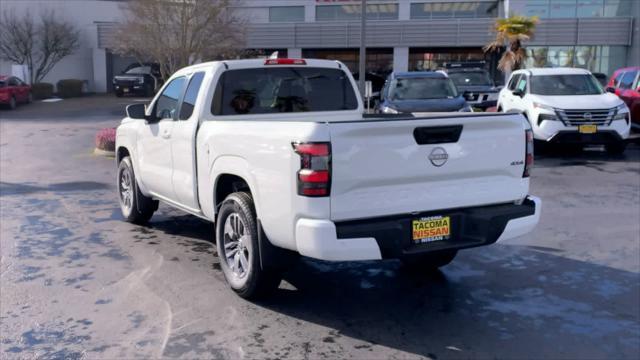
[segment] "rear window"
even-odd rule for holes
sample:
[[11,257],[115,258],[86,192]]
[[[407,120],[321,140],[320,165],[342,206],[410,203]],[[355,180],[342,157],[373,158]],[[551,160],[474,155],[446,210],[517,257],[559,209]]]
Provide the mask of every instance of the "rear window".
[[357,99],[350,81],[344,71],[336,69],[305,67],[279,67],[275,68],[265,68],[230,70],[224,72],[218,84],[212,105],[212,114],[219,115],[256,114],[351,110],[357,109]]
[[456,87],[449,78],[400,78],[392,81],[390,95],[391,100],[413,100],[436,99],[443,99],[457,97],[458,95]]
[[456,86],[492,86],[492,82],[487,72],[474,71],[476,72],[455,72],[449,73],[449,76],[452,80]]
[[0,81],[0,88],[6,86],[6,82],[4,81]]

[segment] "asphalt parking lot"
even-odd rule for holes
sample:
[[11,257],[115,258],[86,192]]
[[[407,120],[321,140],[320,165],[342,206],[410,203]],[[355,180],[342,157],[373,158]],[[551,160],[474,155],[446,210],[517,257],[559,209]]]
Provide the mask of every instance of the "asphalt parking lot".
[[36,103],[12,112],[0,109],[0,358],[263,358],[332,358],[401,359],[498,358],[637,359],[640,355],[640,144],[631,144],[624,156],[612,157],[596,149],[578,153],[537,156],[530,191],[544,200],[541,222],[532,234],[488,247],[463,250],[452,264],[435,274],[408,273],[396,262],[332,263],[304,260],[287,274],[274,298],[256,304],[244,301],[228,290],[214,253],[212,225],[162,205],[147,228],[123,223],[117,202],[114,159],[92,155],[94,135],[101,128],[117,126],[125,105],[137,99],[96,96],[53,103]]

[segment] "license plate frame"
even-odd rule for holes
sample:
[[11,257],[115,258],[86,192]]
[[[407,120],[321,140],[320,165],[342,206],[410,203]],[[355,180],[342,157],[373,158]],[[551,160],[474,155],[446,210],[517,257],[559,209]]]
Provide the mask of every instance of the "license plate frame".
[[127,93],[131,90],[127,87],[123,87],[123,89],[122,89],[124,93]]
[[429,216],[412,219],[411,224],[412,233],[411,242],[414,245],[426,244],[430,243],[450,240],[452,237],[452,217],[449,215],[435,215],[433,216]]
[[579,125],[578,128],[578,132],[582,134],[592,134],[597,133],[597,125],[587,124],[585,125]]

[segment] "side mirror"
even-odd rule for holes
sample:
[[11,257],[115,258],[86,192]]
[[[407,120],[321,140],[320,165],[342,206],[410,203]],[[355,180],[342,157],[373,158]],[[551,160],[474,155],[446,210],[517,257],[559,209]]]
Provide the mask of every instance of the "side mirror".
[[144,104],[140,103],[136,104],[132,104],[127,106],[126,109],[126,116],[132,119],[138,119],[143,120],[146,118],[145,113],[146,108]]
[[615,88],[611,87],[606,87],[605,90],[607,92],[615,94]]
[[525,94],[523,90],[517,89],[516,88],[513,92],[513,95],[523,98]]

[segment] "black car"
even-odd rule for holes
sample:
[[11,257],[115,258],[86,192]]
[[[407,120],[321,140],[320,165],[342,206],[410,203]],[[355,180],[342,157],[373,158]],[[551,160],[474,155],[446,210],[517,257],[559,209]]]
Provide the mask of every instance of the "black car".
[[113,79],[113,85],[116,96],[121,97],[124,95],[129,94],[143,95],[148,97],[153,96],[162,84],[162,79],[159,66],[157,64],[147,63],[142,64],[136,63],[128,66],[122,74],[116,75]]
[[488,71],[483,68],[477,67],[448,67],[447,72],[449,77],[455,84],[459,92],[461,92],[470,106],[484,110],[491,107],[496,106],[500,88],[496,87]]

